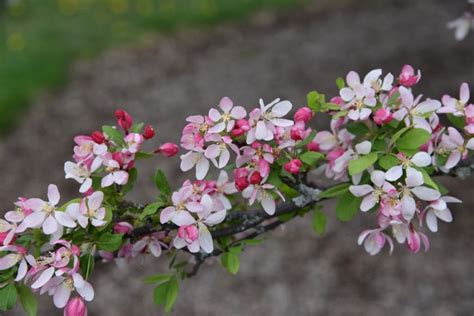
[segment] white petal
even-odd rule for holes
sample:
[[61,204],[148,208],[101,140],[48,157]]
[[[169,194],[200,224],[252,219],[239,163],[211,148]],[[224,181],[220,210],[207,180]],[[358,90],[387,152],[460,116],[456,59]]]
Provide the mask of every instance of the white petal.
[[44,285],[52,278],[55,271],[55,267],[51,267],[41,272],[40,276],[36,280],[31,286],[32,289],[37,289],[43,286]]
[[213,242],[211,234],[205,225],[200,223],[199,226],[199,243],[201,248],[207,253],[212,253],[214,249]]
[[376,170],[371,173],[371,181],[378,187],[382,187],[385,182],[385,174],[384,172],[379,170]]
[[373,208],[376,205],[377,201],[374,196],[373,194],[368,194],[370,195],[365,196],[360,206],[361,211],[366,212]]
[[48,188],[48,198],[50,203],[54,206],[58,204],[60,199],[60,196],[58,188],[56,185],[51,184]]
[[400,165],[390,168],[385,174],[385,179],[389,181],[395,181],[399,179],[402,175],[403,171],[403,169],[401,165]]
[[91,285],[87,282],[85,282],[84,286],[76,289],[77,292],[87,301],[92,301],[94,297],[94,291]]
[[416,203],[414,199],[410,196],[407,194],[402,197],[401,203],[402,213],[402,214],[405,219],[410,220],[412,219],[415,213],[416,209]]
[[54,295],[53,298],[54,304],[57,308],[61,308],[65,307],[70,297],[71,291],[67,285],[63,282],[59,286],[58,285],[54,291]]
[[206,176],[208,172],[209,168],[209,161],[203,157],[201,157],[196,166],[196,178],[199,180],[203,180]]
[[363,141],[355,146],[356,152],[359,154],[365,154],[363,155],[370,153],[372,146],[371,142],[367,141]]
[[417,187],[423,184],[424,183],[423,174],[419,171],[411,167],[408,167],[407,169],[407,173],[406,182],[407,186],[412,187]]
[[271,111],[274,116],[278,117],[282,117],[289,113],[290,112],[292,108],[292,103],[286,100],[276,104],[273,106]]
[[426,213],[426,223],[428,227],[432,232],[436,232],[438,231],[437,218],[432,210]]
[[55,211],[55,217],[57,221],[57,222],[66,227],[73,228],[77,226],[77,225],[74,221],[67,213],[59,211]]
[[411,162],[413,162],[416,166],[421,167],[426,167],[430,165],[431,163],[431,157],[428,153],[424,152],[418,152],[411,158]]
[[426,187],[422,186],[420,187],[416,187],[411,189],[412,192],[420,199],[426,201],[434,201],[440,198],[440,193],[437,191],[433,189]]
[[50,235],[55,233],[58,229],[58,224],[55,218],[51,215],[47,217],[43,224],[43,231],[46,235]]
[[357,185],[355,186],[351,186],[350,185],[349,190],[354,196],[358,197],[361,197],[366,195],[374,191],[374,189],[369,185]]
[[275,213],[275,202],[272,197],[268,196],[266,197],[265,197],[261,200],[261,204],[264,210],[267,214],[272,215]]
[[267,133],[267,129],[265,124],[266,123],[262,121],[258,121],[256,128],[255,135],[257,139],[262,140],[266,137]]

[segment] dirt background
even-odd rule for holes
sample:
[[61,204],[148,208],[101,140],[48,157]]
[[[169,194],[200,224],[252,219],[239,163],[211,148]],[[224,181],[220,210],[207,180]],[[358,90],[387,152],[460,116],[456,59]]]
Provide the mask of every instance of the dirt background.
[[[378,66],[397,75],[402,64],[409,63],[422,69],[423,79],[417,91],[438,99],[444,93],[456,94],[459,84],[464,81],[474,83],[473,36],[460,43],[455,41],[451,32],[445,28],[445,23],[458,15],[464,7],[464,1],[316,1],[307,8],[277,14],[266,12],[240,23],[223,26],[211,31],[192,31],[165,38],[151,37],[137,45],[109,52],[92,61],[79,62],[71,71],[69,83],[61,90],[43,95],[34,105],[15,132],[0,141],[0,170],[3,180],[0,190],[0,208],[7,211],[17,196],[45,196],[47,185],[54,182],[60,186],[64,199],[72,197],[77,188],[76,184],[63,178],[62,166],[72,153],[72,136],[96,129],[105,122],[113,123],[113,111],[119,107],[127,108],[137,119],[155,124],[158,131],[156,142],[177,141],[186,115],[204,113],[224,95],[249,108],[256,105],[259,97],[270,100],[276,97],[287,98],[297,106],[304,105],[306,93],[313,89],[332,95],[337,93],[334,80],[353,69],[363,73]],[[432,249],[427,253],[412,255],[400,245],[391,257],[386,252],[371,258],[355,242],[360,231],[375,224],[371,216],[362,214],[349,224],[334,220],[332,204],[324,205],[330,217],[327,233],[321,237],[315,236],[310,227],[309,218],[295,220],[276,232],[260,247],[246,251],[241,258],[241,271],[237,277],[230,276],[215,262],[205,265],[197,277],[182,283],[180,296],[173,315],[474,315],[474,253],[473,181],[458,182],[446,178],[445,183],[465,204],[454,208],[455,220],[452,225],[441,225],[439,234],[431,235]],[[144,276],[165,271],[164,260],[137,260],[123,270],[114,265],[98,266],[92,279],[96,292],[96,299],[90,306],[90,315],[162,315],[152,304],[151,289],[139,281]],[[179,172],[179,158],[169,160],[157,159],[140,165],[142,178],[131,199],[151,201],[155,193],[148,176],[157,165],[169,173],[175,186],[187,176]],[[61,315],[48,298],[43,298],[39,315]],[[8,315],[23,315],[19,310]]]

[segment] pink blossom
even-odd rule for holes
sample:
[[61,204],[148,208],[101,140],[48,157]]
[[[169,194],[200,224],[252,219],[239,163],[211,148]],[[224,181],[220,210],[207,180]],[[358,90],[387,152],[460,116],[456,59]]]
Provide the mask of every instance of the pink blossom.
[[196,171],[196,178],[199,180],[203,180],[206,176],[209,170],[210,165],[209,161],[205,156],[205,151],[202,149],[195,149],[195,151],[191,151],[181,156],[181,164],[180,166],[181,170],[185,172],[190,170],[195,167]]
[[84,300],[88,301],[92,301],[94,297],[94,290],[90,283],[83,279],[83,277],[78,273],[73,273],[52,277],[47,283],[42,286],[40,294],[47,292],[53,296],[54,305],[59,308],[64,308],[67,304],[70,298],[72,291],[76,291]]
[[76,136],[74,139],[76,145],[74,148],[74,160],[77,162],[83,162],[92,161],[94,158],[94,156],[101,156],[107,152],[107,145],[103,144],[96,143],[91,137],[87,136]]
[[26,276],[28,268],[28,264],[33,266],[35,261],[32,255],[27,255],[27,250],[20,246],[16,246],[10,245],[8,246],[4,246],[0,247],[0,251],[4,252],[8,252],[7,254],[0,258],[0,271],[6,270],[18,264],[18,269],[15,281],[18,282],[20,281]]
[[373,117],[374,122],[379,125],[382,125],[390,123],[393,119],[393,117],[389,109],[383,108],[379,108],[375,113]]
[[350,192],[357,197],[364,197],[360,206],[360,211],[366,212],[373,208],[376,204],[380,202],[382,198],[390,192],[396,191],[395,187],[391,184],[385,180],[385,174],[381,171],[376,170],[371,173],[371,181],[374,185],[373,187],[367,184],[361,185],[354,185],[349,187]]
[[88,191],[92,186],[92,175],[102,164],[102,160],[100,157],[96,157],[93,161],[93,163],[89,166],[83,163],[66,162],[64,166],[64,170],[66,175],[65,178],[68,179],[72,178],[76,181],[81,184],[79,192],[84,193]]
[[429,241],[426,235],[421,232],[416,231],[412,225],[409,232],[409,236],[407,240],[407,246],[409,250],[413,253],[417,253],[421,250],[422,243],[425,249],[425,253],[428,250],[430,246]]
[[[228,136],[220,136],[215,134],[208,137],[208,141],[216,142],[207,147],[205,151],[205,157],[211,160],[216,167],[220,169],[224,168],[230,160],[230,152],[228,147],[238,155],[240,154],[240,150],[236,145],[232,143],[232,139]],[[220,160],[217,162],[217,158]]]
[[127,152],[134,154],[140,151],[140,148],[145,139],[141,134],[135,133],[129,133],[124,139],[127,148],[122,151]]
[[474,150],[474,138],[469,139],[466,143],[463,137],[456,129],[452,127],[448,127],[448,134],[442,134],[441,139],[440,147],[444,148],[450,152],[448,159],[445,166],[446,169],[450,169],[454,167],[458,164],[461,159],[466,159],[468,154],[468,150]]
[[414,167],[418,167],[422,168],[431,165],[431,157],[428,153],[420,151],[415,154],[412,158],[409,158],[404,154],[400,152],[397,156],[401,164],[390,168],[386,173],[386,179],[389,181],[395,181],[399,179],[402,175],[405,168],[407,171],[407,177],[408,175],[408,170],[410,170],[410,175],[416,176],[423,184],[423,177],[420,171],[413,168]]
[[160,221],[162,224],[166,223],[170,221],[179,226],[183,225],[183,223],[187,223],[193,220],[192,215],[188,212],[192,212],[194,213],[203,211],[203,206],[200,202],[192,201],[190,198],[193,193],[193,186],[186,186],[179,189],[180,190],[172,194],[172,198],[173,206],[167,207],[161,211],[160,216]]
[[369,72],[364,78],[363,83],[364,87],[373,89],[376,93],[383,91],[389,91],[392,89],[392,85],[394,80],[394,76],[390,73],[385,76],[383,80],[381,79],[380,78],[382,74],[382,70],[380,69],[374,69]]
[[266,184],[260,185],[257,184],[253,185],[249,185],[242,193],[243,197],[249,200],[249,205],[253,205],[255,201],[258,201],[261,205],[266,213],[270,215],[274,215],[276,208],[275,201],[271,193],[273,191],[281,196],[282,200],[284,200],[284,198],[274,186],[270,184]]
[[210,133],[220,133],[224,131],[230,132],[234,128],[235,124],[235,120],[239,120],[244,118],[247,114],[244,108],[240,106],[235,106],[230,98],[225,97],[220,100],[219,106],[224,113],[222,115],[217,109],[211,108],[209,112],[209,117],[215,125],[211,127],[208,131]]
[[421,78],[421,74],[419,69],[416,76],[415,73],[414,68],[410,65],[404,65],[399,76],[399,81],[401,85],[406,87],[410,87],[418,83]]
[[452,222],[453,218],[450,210],[447,206],[447,203],[463,203],[460,200],[453,197],[448,196],[444,196],[437,200],[430,203],[425,209],[426,223],[429,229],[433,232],[437,232],[438,229],[438,225],[437,221],[438,219],[448,223]]
[[132,256],[135,257],[142,253],[148,252],[152,254],[156,258],[160,257],[162,251],[162,247],[166,247],[166,244],[165,244],[159,240],[164,236],[160,233],[156,233],[149,235],[142,238],[133,245],[132,250]]
[[105,155],[103,163],[106,168],[107,175],[101,179],[101,187],[105,188],[110,186],[115,183],[119,185],[124,185],[128,182],[129,176],[128,172],[122,170],[121,162],[124,162],[119,160],[124,156],[120,155]]
[[242,155],[239,156],[236,161],[237,167],[241,167],[243,165],[247,163],[252,163],[258,168],[261,175],[265,178],[270,174],[270,165],[274,163],[273,148],[269,145],[258,142],[254,142],[251,146],[246,146],[242,148]]
[[99,227],[104,225],[108,222],[105,221],[106,211],[104,207],[102,207],[104,196],[103,192],[97,191],[90,195],[86,197],[79,203],[72,203],[68,205],[66,212],[72,216],[78,222],[81,227],[86,228],[89,222],[95,227]]
[[427,114],[434,112],[440,108],[441,104],[438,100],[428,99],[420,103],[421,96],[419,96],[415,99],[411,91],[404,86],[399,87],[399,91],[401,99],[401,105],[399,109],[393,114],[393,118],[399,121],[404,120],[406,125],[409,126],[413,125],[416,128],[421,128],[426,130],[431,133],[432,131],[431,127],[424,117]]
[[345,87],[340,90],[340,95],[343,100],[348,103],[342,108],[348,110],[348,117],[352,120],[365,120],[369,117],[372,112],[371,108],[376,105],[375,92],[371,87],[364,86],[360,81],[359,75],[356,72],[352,71],[346,76],[346,81],[349,87]]
[[366,230],[362,232],[359,236],[358,241],[359,246],[363,244],[365,249],[371,256],[378,254],[387,242],[390,247],[390,255],[393,250],[393,242],[389,236],[384,233],[379,229],[374,229],[372,230]]
[[82,297],[78,296],[69,300],[64,310],[64,316],[87,316],[87,307]]
[[292,159],[292,160],[285,164],[284,167],[286,171],[290,173],[295,174],[299,173],[302,164],[301,160],[297,159]]
[[465,112],[469,101],[470,95],[469,87],[467,83],[461,83],[460,90],[459,95],[460,95],[459,99],[454,98],[448,95],[444,95],[442,98],[443,107],[438,109],[437,113],[450,113],[457,117],[467,116]]
[[250,122],[252,127],[247,134],[247,144],[251,144],[256,140],[262,140],[269,141],[274,139],[274,134],[276,130],[276,127],[289,127],[293,126],[294,122],[287,119],[282,118],[291,111],[292,105],[289,101],[280,101],[280,99],[276,99],[270,103],[266,105],[262,99],[260,99],[260,108],[255,110],[250,113]]
[[42,226],[43,232],[47,235],[52,235],[62,230],[62,226],[73,228],[76,227],[76,223],[67,212],[58,211],[56,207],[60,199],[60,195],[57,186],[51,184],[48,188],[48,202],[35,198],[26,201],[26,206],[33,211],[33,212],[24,219],[25,226],[29,228],[38,228]]

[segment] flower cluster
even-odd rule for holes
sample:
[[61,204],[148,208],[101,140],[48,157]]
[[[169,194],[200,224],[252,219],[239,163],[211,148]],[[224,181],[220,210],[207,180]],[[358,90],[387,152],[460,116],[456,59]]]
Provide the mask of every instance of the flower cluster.
[[[238,268],[238,255],[246,243],[255,243],[254,237],[292,217],[315,210],[318,230],[326,221],[322,212],[314,204],[324,198],[337,198],[336,216],[347,221],[360,211],[375,217],[376,226],[361,233],[357,242],[371,255],[377,255],[386,244],[393,251],[395,241],[406,245],[413,254],[430,247],[423,226],[436,233],[439,221],[450,222],[454,219],[447,204],[462,202],[449,194],[433,176],[451,173],[471,155],[474,148],[474,109],[467,83],[461,84],[459,97],[444,95],[440,101],[414,94],[413,89],[421,79],[421,72],[406,64],[397,77],[375,68],[363,77],[354,71],[337,80],[339,94],[326,102],[325,96],[314,91],[308,93],[307,104],[291,114],[293,107],[289,101],[277,99],[269,103],[262,101],[248,112],[225,97],[205,115],[188,116],[181,137],[181,147],[187,152],[180,156],[182,172],[194,170],[196,179],[188,179],[173,193],[163,172],[158,169],[153,180],[161,193],[147,206],[127,201],[124,196],[132,189],[137,177],[136,161],[160,154],[166,158],[178,155],[179,147],[172,143],[165,143],[150,151],[145,151],[146,143],[156,135],[152,126],[134,122],[131,115],[122,109],[115,112],[118,127],[104,125],[103,130],[75,137],[73,158],[64,165],[65,176],[80,184],[79,197],[61,205],[58,186],[48,186],[47,199],[21,197],[0,222],[0,301],[5,298],[4,292],[17,291],[22,302],[32,298],[25,289],[53,296],[54,304],[68,316],[84,316],[87,312],[86,302],[94,298],[93,286],[87,281],[97,260],[120,263],[147,254],[160,258],[164,252],[171,257],[170,268],[176,272],[172,275],[159,275],[149,279],[157,284],[157,302],[169,308],[175,303],[178,279],[188,276],[187,265],[196,262],[197,269],[205,258],[222,254],[222,264],[234,274]],[[324,191],[308,186],[308,178],[312,173],[340,183]],[[331,121],[329,130],[315,130],[311,124],[312,117],[319,113],[329,114]],[[193,254],[188,261],[176,262],[178,252]],[[3,301],[0,305],[12,308],[15,302]],[[449,125],[443,125],[439,115],[446,115]],[[280,206],[287,199],[291,212]],[[247,206],[256,205],[257,210],[247,213]]]

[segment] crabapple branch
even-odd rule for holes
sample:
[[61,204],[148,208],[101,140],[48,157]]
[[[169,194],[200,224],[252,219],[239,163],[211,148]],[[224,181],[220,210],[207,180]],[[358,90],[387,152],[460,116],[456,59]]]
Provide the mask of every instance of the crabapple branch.
[[[357,241],[371,255],[377,255],[387,244],[391,253],[396,242],[405,245],[413,253],[429,249],[429,239],[423,230],[437,232],[439,223],[452,221],[453,215],[447,203],[461,203],[456,197],[446,195],[446,190],[434,177],[447,174],[462,179],[470,176],[474,167],[474,104],[469,103],[469,85],[461,83],[459,97],[444,95],[440,101],[415,95],[413,91],[422,74],[406,64],[397,79],[390,73],[383,76],[381,68],[372,70],[362,78],[354,70],[336,81],[340,93],[328,102],[323,94],[313,91],[307,95],[307,105],[297,110],[291,119],[287,116],[293,107],[290,101],[277,99],[269,103],[259,100],[259,106],[249,112],[226,97],[204,115],[188,115],[181,137],[181,146],[186,152],[180,156],[180,168],[184,173],[193,170],[196,174],[172,192],[165,173],[158,168],[153,179],[159,193],[154,201],[144,204],[127,201],[126,194],[132,191],[138,176],[136,161],[160,155],[168,158],[178,154],[179,146],[170,142],[146,150],[147,143],[156,135],[152,126],[137,122],[124,110],[116,111],[117,126],[103,126],[102,131],[76,136],[72,159],[64,164],[65,175],[80,185],[78,198],[61,203],[59,188],[51,183],[47,189],[47,200],[21,197],[0,222],[0,310],[13,309],[18,295],[29,315],[34,315],[31,290],[52,295],[54,303],[67,316],[84,316],[88,310],[85,302],[93,300],[95,293],[89,280],[96,260],[122,262],[146,255],[169,260],[169,273],[147,277],[146,282],[155,285],[154,302],[169,312],[176,300],[179,280],[196,275],[207,258],[220,256],[222,266],[235,275],[239,269],[239,256],[245,247],[263,242],[258,237],[297,216],[313,213],[312,226],[317,233],[323,233],[327,220],[318,203],[329,198],[336,199],[335,213],[338,219],[348,221],[361,212],[374,219],[374,227],[361,232]],[[316,113],[331,116],[330,130],[314,130],[309,123]],[[310,170],[319,175],[322,185],[311,185],[307,178]],[[211,166],[220,171],[216,180],[208,175]],[[446,115],[450,125],[443,126],[439,115]]]

